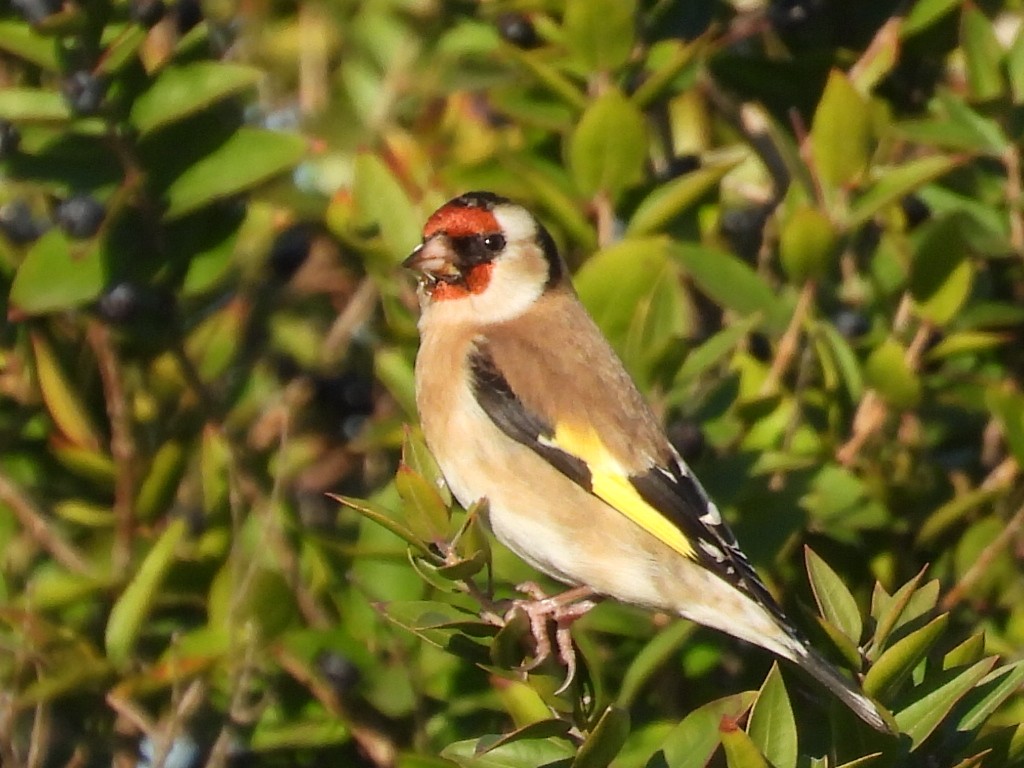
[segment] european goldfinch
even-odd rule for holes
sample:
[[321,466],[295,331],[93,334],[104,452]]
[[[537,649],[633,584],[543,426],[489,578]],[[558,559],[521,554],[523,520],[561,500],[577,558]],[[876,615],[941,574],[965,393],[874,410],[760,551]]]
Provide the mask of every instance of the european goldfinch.
[[[874,703],[813,648],[785,615],[751,566],[716,507],[668,439],[626,370],[578,299],[552,237],[527,209],[488,192],[469,192],[446,203],[426,220],[422,241],[403,265],[420,273],[420,346],[415,365],[416,397],[424,435],[454,496],[465,507],[486,498],[489,524],[497,538],[530,564],[557,580],[575,587],[570,597],[598,595],[677,614],[765,648],[805,669],[876,730],[892,730]],[[544,606],[553,613],[568,604],[550,597]]]

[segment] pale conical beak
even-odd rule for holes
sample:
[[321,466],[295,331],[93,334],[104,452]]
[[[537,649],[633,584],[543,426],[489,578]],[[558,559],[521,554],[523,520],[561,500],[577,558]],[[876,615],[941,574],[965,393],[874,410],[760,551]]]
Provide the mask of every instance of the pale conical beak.
[[459,271],[452,260],[452,252],[448,238],[441,234],[435,234],[416,247],[402,263],[403,267],[429,275],[441,277],[455,274]]

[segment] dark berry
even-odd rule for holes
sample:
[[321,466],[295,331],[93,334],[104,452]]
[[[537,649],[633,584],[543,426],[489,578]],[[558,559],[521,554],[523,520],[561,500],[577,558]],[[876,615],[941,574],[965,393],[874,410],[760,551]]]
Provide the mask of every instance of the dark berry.
[[496,26],[501,37],[509,43],[523,49],[531,49],[540,45],[540,40],[532,21],[525,15],[521,13],[508,12],[500,15],[496,21]]
[[728,208],[720,214],[719,230],[728,243],[734,253],[749,262],[755,262],[762,244],[763,231],[766,220],[766,211],[759,207]]
[[373,411],[372,380],[368,377],[355,373],[345,373],[340,375],[331,377],[319,377],[315,378],[316,397],[321,403],[336,410],[345,415],[366,415]]
[[35,217],[29,205],[23,200],[15,200],[0,207],[0,230],[13,244],[22,245],[36,240],[46,229]]
[[681,419],[670,424],[667,429],[667,434],[672,445],[680,455],[688,464],[697,460],[703,452],[705,444],[705,437],[702,429],[695,421],[687,419]]
[[61,0],[12,0],[12,7],[19,11],[26,20],[34,26],[38,25],[44,21],[49,17],[62,9],[62,4]]
[[105,207],[89,195],[83,194],[76,194],[59,203],[56,212],[56,221],[69,237],[79,239],[86,239],[95,235],[103,222],[106,212]]
[[753,332],[748,337],[748,352],[756,359],[761,362],[766,362],[772,359],[772,350],[770,342],[764,334]]
[[862,337],[870,331],[871,323],[868,317],[861,311],[853,308],[845,307],[836,312],[832,319],[833,324],[840,335],[849,340],[853,340]]
[[164,16],[166,12],[166,6],[163,0],[132,0],[130,7],[130,16],[133,21],[148,29],[157,24]]
[[20,133],[16,127],[8,121],[0,120],[0,159],[14,154],[19,148],[21,137]]
[[178,0],[173,7],[174,18],[179,34],[185,34],[202,21],[203,17],[203,12],[199,0]]
[[141,293],[138,285],[128,282],[120,282],[109,288],[100,298],[98,304],[98,309],[102,318],[111,323],[122,324],[129,322],[138,316],[142,303]]
[[361,675],[354,663],[344,655],[337,651],[323,650],[316,656],[316,665],[320,673],[333,687],[339,696],[344,696],[352,690],[359,683]]
[[62,84],[62,92],[67,102],[73,111],[80,115],[92,115],[98,112],[102,105],[106,89],[106,85],[104,81],[87,70],[79,70],[66,77]]
[[269,260],[270,269],[277,278],[283,282],[290,280],[301,267],[308,257],[314,240],[322,232],[318,225],[307,222],[301,222],[287,228],[278,234],[271,246]]
[[913,229],[925,221],[930,217],[931,211],[928,205],[921,198],[916,195],[909,195],[901,199],[901,205],[908,230]]

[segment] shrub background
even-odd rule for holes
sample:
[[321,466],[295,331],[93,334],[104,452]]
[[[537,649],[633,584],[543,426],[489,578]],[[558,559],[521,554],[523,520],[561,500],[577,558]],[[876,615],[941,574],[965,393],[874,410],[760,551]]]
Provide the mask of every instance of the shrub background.
[[[380,0],[261,4],[14,0],[0,5],[0,395],[0,753],[11,766],[171,765],[630,766],[1019,765],[1024,759],[1022,523],[1024,519],[1024,220],[1021,208],[1021,106],[1024,99],[1024,20],[1018,2],[780,0],[776,2],[460,2]],[[494,189],[537,211],[574,267],[579,293],[732,523],[745,550],[791,614],[836,661],[859,673],[906,733],[898,741],[870,733],[765,653],[678,620],[606,603],[573,630],[587,667],[580,683],[560,698],[554,666],[520,678],[522,626],[498,629],[478,613],[493,576],[499,598],[532,574],[448,499],[414,430],[415,302],[411,280],[397,269],[434,207],[465,189]]]

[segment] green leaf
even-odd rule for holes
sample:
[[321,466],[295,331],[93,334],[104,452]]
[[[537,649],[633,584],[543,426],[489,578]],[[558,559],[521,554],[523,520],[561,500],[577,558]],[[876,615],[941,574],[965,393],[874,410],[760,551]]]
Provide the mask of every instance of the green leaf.
[[100,248],[92,241],[71,243],[59,229],[52,229],[33,243],[16,272],[9,296],[11,306],[24,314],[33,315],[73,309],[96,299],[102,291],[108,279],[107,270]]
[[906,362],[906,352],[902,345],[890,336],[880,344],[869,356],[864,367],[865,378],[870,386],[874,387],[889,405],[900,410],[915,408],[921,399],[922,387],[920,379]]
[[750,714],[747,731],[753,743],[774,768],[797,768],[798,748],[796,724],[791,704],[777,662],[774,663],[759,692]]
[[1024,660],[997,668],[980,681],[976,688],[968,694],[965,702],[968,706],[967,711],[958,723],[957,730],[964,731],[980,728],[998,708],[1012,696],[1018,693],[1024,680]]
[[306,139],[300,136],[252,128],[241,128],[211,152],[185,169],[165,190],[164,197],[166,203],[165,220],[173,220],[214,202],[251,189],[272,178],[289,170],[300,161],[306,152]]
[[923,546],[930,546],[951,527],[959,522],[979,507],[1007,493],[1008,488],[999,486],[989,487],[983,487],[957,495],[934,510],[924,521],[918,529],[917,538],[918,543]]
[[679,397],[685,397],[687,393],[683,392],[700,377],[722,362],[735,351],[740,343],[758,324],[760,318],[755,314],[740,321],[729,325],[688,353],[674,380],[673,390],[679,390]]
[[64,99],[58,91],[6,86],[0,89],[0,119],[16,122],[61,122],[71,120],[72,114]]
[[655,676],[665,663],[675,656],[683,645],[697,631],[697,626],[690,622],[677,620],[654,636],[633,658],[625,672],[616,702],[619,707],[627,710],[631,707],[645,685]]
[[807,546],[805,546],[805,562],[813,593],[822,615],[832,624],[841,630],[846,637],[855,645],[859,643],[863,628],[861,617],[855,599],[830,566]]
[[871,123],[866,101],[854,87],[845,74],[838,70],[833,70],[830,74],[823,94],[813,119],[810,138],[815,165],[819,178],[830,188],[841,188],[855,182],[863,173],[867,164],[871,131]]
[[583,195],[590,197],[600,193],[608,194],[613,201],[629,186],[641,180],[643,167],[647,153],[647,138],[644,117],[636,107],[618,91],[611,90],[591,104],[584,113],[570,139],[568,146],[568,165],[577,187]]
[[439,544],[447,540],[449,524],[448,510],[436,487],[403,463],[399,468],[395,480],[396,487],[405,504],[405,519],[410,530],[422,540]]
[[986,392],[986,404],[993,417],[998,421],[1010,451],[1019,462],[1024,466],[1024,396],[1009,387],[995,387]]
[[706,33],[693,41],[667,40],[661,41],[662,45],[671,46],[671,55],[667,56],[665,61],[652,70],[636,90],[632,93],[631,98],[638,108],[645,110],[661,97],[671,92],[672,87],[686,70],[699,66],[701,60],[697,55],[706,49],[710,33]]
[[402,447],[402,462],[412,470],[425,478],[439,493],[446,507],[451,505],[452,498],[436,460],[428,448],[421,434],[407,425],[404,431],[404,439]]
[[356,207],[356,213],[359,225],[367,228],[376,227],[393,262],[390,266],[394,266],[404,259],[421,240],[421,226],[423,218],[412,204],[402,187],[383,161],[377,155],[363,152],[356,157],[353,190]]
[[430,550],[420,537],[394,518],[394,513],[382,506],[367,500],[333,494],[328,494],[329,497],[350,508],[381,526],[404,541],[423,555],[429,557],[433,556]]
[[565,737],[572,726],[566,721],[553,718],[548,718],[527,723],[508,734],[495,734],[480,737],[477,741],[475,752],[477,756],[481,756],[505,746],[518,742],[551,738]]
[[661,752],[664,758],[663,764],[677,768],[704,768],[709,761],[721,742],[721,733],[720,726],[724,720],[733,724],[740,719],[756,699],[756,692],[748,691],[719,699],[709,703],[689,713],[671,732],[663,744]]
[[845,388],[851,402],[857,402],[862,395],[864,384],[859,361],[849,343],[830,322],[814,320],[811,325],[811,333],[815,343],[829,389],[834,385],[828,379],[829,373],[834,369]]
[[737,161],[726,164],[700,168],[679,178],[657,187],[638,205],[626,229],[626,236],[638,236],[652,234],[663,229],[684,212],[693,206],[717,185],[726,174],[736,166]]
[[140,485],[135,504],[135,513],[141,521],[152,521],[167,510],[174,498],[186,469],[189,457],[180,441],[171,439],[163,443],[155,453],[148,470]]
[[956,158],[939,155],[916,159],[900,166],[887,169],[881,172],[864,194],[854,201],[847,217],[847,226],[853,228],[864,223],[882,209],[894,203],[925,184],[945,174],[957,166],[960,161]]
[[838,235],[832,223],[825,214],[813,207],[801,207],[792,212],[783,222],[779,243],[779,254],[782,265],[791,281],[799,285],[809,280],[823,277],[832,264],[837,251]]
[[583,111],[587,105],[587,99],[577,86],[555,68],[539,57],[508,44],[502,48],[503,53],[525,70],[538,82],[550,92],[575,111]]
[[895,719],[901,731],[912,739],[912,750],[920,746],[923,742],[946,718],[955,705],[982,679],[987,675],[996,662],[996,658],[992,657],[978,662],[967,669],[955,669],[944,672],[915,689],[915,701],[896,714]]
[[968,259],[967,247],[962,236],[962,219],[958,216],[948,216],[928,223],[914,253],[908,284],[909,290],[915,301],[918,314],[940,326],[947,324],[956,317],[970,294],[973,280],[973,270]]
[[981,660],[985,654],[985,631],[979,631],[945,654],[942,663],[942,668],[945,670],[960,666],[967,666]]
[[80,396],[78,389],[72,383],[47,340],[41,333],[33,332],[30,336],[34,357],[36,374],[43,401],[51,417],[63,435],[75,446],[98,452],[102,443],[99,433]]
[[606,708],[597,723],[580,746],[576,756],[571,764],[572,768],[606,768],[620,752],[630,732],[630,716],[626,709],[611,705]]
[[105,632],[105,645],[108,657],[115,666],[123,667],[131,663],[133,650],[141,630],[156,601],[159,588],[175,559],[178,546],[188,532],[188,522],[182,518],[177,518],[170,522],[150,548],[138,569],[111,609]]
[[678,244],[673,249],[689,276],[704,293],[721,306],[733,310],[744,318],[759,313],[770,331],[782,331],[788,322],[790,313],[787,304],[778,297],[765,280],[740,259],[729,254],[698,245]]
[[[918,595],[928,593],[917,588],[927,569],[923,568],[915,577],[902,586],[891,596],[877,582],[872,596],[871,615],[875,620],[876,626],[868,654],[870,659],[875,659],[885,646],[891,634],[900,626],[916,617],[911,609],[911,602],[919,602]],[[937,594],[937,583],[933,582],[936,588],[932,590]]]
[[670,257],[669,243],[665,238],[625,239],[595,254],[579,269],[574,282],[581,299],[613,347],[623,359],[628,369],[642,385],[650,375],[649,364],[654,363],[670,344],[677,342],[686,330],[685,308],[678,266]]
[[2,19],[0,23],[0,49],[14,56],[29,62],[47,71],[54,72],[60,68],[54,37],[42,35],[35,31],[27,23]]
[[540,768],[544,766],[552,766],[562,761],[568,761],[575,752],[571,744],[562,739],[549,738],[518,741],[504,745],[482,755],[477,754],[479,739],[472,739],[456,742],[444,748],[441,752],[441,757],[451,760],[463,768]]
[[966,3],[962,11],[960,34],[969,91],[972,98],[979,101],[989,101],[1002,96],[1004,85],[1001,67],[1003,50],[990,21],[973,3]]
[[155,130],[192,115],[224,99],[254,87],[261,76],[260,70],[246,65],[211,61],[200,61],[192,63],[165,67],[147,89],[137,97],[133,104],[129,117],[131,123],[142,136]]
[[727,764],[729,768],[771,768],[746,732],[736,726],[722,729],[721,737]]
[[587,69],[595,72],[615,70],[623,66],[629,58],[634,42],[634,30],[636,22],[636,0],[568,0],[563,19],[565,41],[571,52]]
[[881,699],[887,698],[911,673],[941,636],[948,622],[948,614],[942,614],[924,626],[899,640],[883,652],[876,662],[870,668],[863,681],[863,689],[870,696]]
[[932,26],[962,4],[963,0],[918,0],[911,7],[901,27],[901,35],[905,38],[912,36]]

